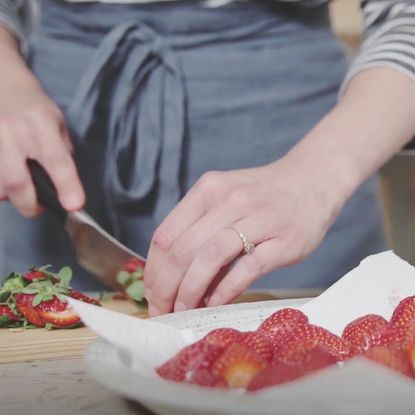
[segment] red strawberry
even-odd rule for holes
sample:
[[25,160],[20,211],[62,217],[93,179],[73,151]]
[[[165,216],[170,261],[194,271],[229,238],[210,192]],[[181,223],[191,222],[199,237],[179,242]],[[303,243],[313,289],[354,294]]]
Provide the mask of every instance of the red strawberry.
[[156,369],[157,373],[162,377],[166,379],[181,382],[187,382],[201,384],[206,383],[206,386],[215,386],[211,383],[218,384],[223,383],[219,377],[213,374],[211,369],[218,356],[223,352],[223,347],[205,342],[200,341],[184,348],[173,357]]
[[379,346],[374,346],[364,353],[363,356],[377,362],[382,364],[399,372],[407,376],[411,377],[415,377],[414,369],[413,368],[408,354],[399,350],[395,349],[391,347]]
[[391,318],[390,324],[394,326],[403,327],[407,328],[415,324],[415,296],[411,296],[406,298],[401,301],[395,309]]
[[44,325],[43,321],[40,315],[39,310],[33,307],[33,300],[36,294],[29,294],[19,293],[15,295],[16,307],[21,314],[25,317],[28,322],[34,325],[41,327]]
[[23,275],[26,280],[30,282],[38,280],[44,280],[48,279],[48,276],[41,271],[40,271],[36,269],[32,269],[32,270]]
[[75,299],[88,303],[96,305],[100,305],[100,302],[96,299],[91,297],[72,289],[70,289],[68,295],[69,296]]
[[381,316],[373,314],[369,314],[356,319],[349,323],[344,329],[341,337],[352,345],[352,353],[357,354],[361,353],[369,349],[371,346],[380,344],[380,340],[382,335],[388,327],[388,322]]
[[305,374],[300,367],[288,365],[281,362],[268,366],[259,372],[252,380],[249,384],[247,388],[248,391],[252,392],[269,387],[278,385],[292,381],[297,379],[301,377]]
[[396,326],[389,325],[386,330],[382,335],[380,339],[379,345],[390,347],[400,350],[405,352],[408,351],[411,345],[412,339],[415,334],[415,325],[408,328]]
[[15,314],[10,307],[6,304],[0,304],[0,327],[4,327],[8,325],[11,322],[15,322],[20,321],[20,317]]
[[324,349],[317,345],[302,355],[302,358],[293,363],[276,362],[272,365],[268,366],[260,372],[257,375],[248,386],[248,391],[254,391],[268,387],[277,385],[295,380],[325,367],[336,363],[336,359]]
[[285,308],[274,313],[269,317],[258,327],[257,331],[262,333],[269,337],[273,344],[274,348],[280,348],[289,338],[295,337],[296,333],[295,328],[301,326],[308,324],[308,319],[305,314],[298,310],[290,308]]
[[239,341],[243,337],[243,333],[235,329],[229,328],[218,328],[220,329],[215,329],[208,333],[201,341],[220,346],[225,347],[232,343]]
[[272,360],[274,353],[274,347],[272,342],[269,337],[266,336],[260,332],[244,332],[240,340],[241,344],[245,345],[251,350],[259,355],[268,362]]
[[74,326],[80,323],[80,318],[72,307],[69,306],[68,303],[62,301],[54,297],[53,299],[48,301],[44,301],[37,306],[40,311],[40,315],[45,325],[48,323],[61,328]]
[[124,267],[125,271],[126,271],[129,273],[133,273],[136,271],[141,268],[144,268],[144,262],[140,260],[141,259],[135,257],[131,257],[125,264]]
[[247,386],[260,370],[266,367],[268,361],[247,346],[241,343],[231,343],[217,359],[212,368],[213,373],[223,379],[230,388],[246,388]]
[[295,328],[296,335],[289,340],[280,349],[276,351],[274,359],[284,361],[289,358],[294,353],[301,353],[310,349],[311,349],[317,345],[325,349],[337,360],[344,360],[350,357],[350,353],[351,351],[349,343],[340,337],[321,327],[313,325],[303,325],[305,326]]
[[411,340],[411,345],[409,346],[408,353],[409,358],[411,362],[412,366],[415,372],[415,334],[414,334]]
[[25,317],[27,321],[34,325],[41,327],[48,323],[58,327],[66,327],[73,326],[81,322],[79,317],[72,308],[68,308],[68,304],[55,297],[52,300],[44,301],[34,307],[33,303],[37,294],[30,294],[20,293],[16,295],[16,306],[19,312]]

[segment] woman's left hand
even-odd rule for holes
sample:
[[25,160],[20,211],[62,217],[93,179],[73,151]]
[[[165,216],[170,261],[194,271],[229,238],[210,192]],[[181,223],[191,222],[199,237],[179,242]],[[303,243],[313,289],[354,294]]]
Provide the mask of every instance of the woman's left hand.
[[[180,311],[204,305],[218,305],[230,302],[254,281],[271,270],[298,262],[314,250],[323,238],[339,209],[332,202],[332,195],[324,191],[325,187],[321,182],[315,183],[309,174],[297,165],[283,159],[264,167],[224,172],[211,171],[203,175],[155,232],[151,244],[144,277],[150,315],[154,316],[172,311]],[[239,232],[255,245],[251,253],[244,253],[244,244]]]

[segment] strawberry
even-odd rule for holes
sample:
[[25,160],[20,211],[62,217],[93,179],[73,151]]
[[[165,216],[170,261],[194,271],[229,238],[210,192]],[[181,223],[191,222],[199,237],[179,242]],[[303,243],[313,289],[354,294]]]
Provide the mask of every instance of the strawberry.
[[380,363],[405,375],[410,377],[415,378],[415,373],[410,360],[408,354],[397,349],[391,347],[379,346],[375,346],[368,349],[363,355],[364,357],[376,362]]
[[80,323],[80,319],[73,309],[68,306],[67,302],[61,300],[55,297],[47,301],[42,301],[36,305],[36,298],[37,294],[31,294],[21,293],[16,295],[16,306],[18,310],[26,319],[30,323],[37,326],[42,327],[48,324],[54,327],[65,328],[74,326]]
[[39,311],[40,316],[44,324],[48,324],[54,327],[64,328],[73,327],[80,323],[80,319],[73,308],[69,307],[68,303],[60,300],[56,297],[51,300],[42,302],[36,307]]
[[0,316],[6,316],[10,319],[9,320],[17,321],[20,319],[19,316],[14,313],[10,307],[6,304],[0,304]]
[[314,325],[303,325],[305,326],[295,328],[295,336],[291,337],[280,349],[275,352],[274,360],[281,360],[285,362],[290,359],[297,359],[296,354],[304,353],[318,345],[326,350],[337,360],[344,360],[350,357],[351,349],[349,343],[340,337],[321,327]]
[[252,392],[269,387],[278,385],[292,381],[297,379],[301,377],[305,374],[300,367],[288,365],[284,363],[281,362],[268,366],[259,372],[252,380],[247,387],[247,391]]
[[124,265],[124,270],[128,272],[129,273],[133,273],[137,271],[139,269],[143,269],[145,264],[140,259],[135,257],[131,257]]
[[301,359],[296,360],[295,363],[285,363],[280,361],[268,366],[260,372],[255,377],[248,386],[247,391],[254,391],[268,387],[278,385],[298,379],[308,374],[316,371],[328,366],[336,363],[336,359],[324,349],[318,345],[311,348],[305,353],[302,355]]
[[75,299],[88,303],[96,305],[100,305],[100,302],[96,299],[79,292],[73,289],[69,289],[69,291],[68,296],[69,296]]
[[270,362],[272,360],[274,353],[274,347],[272,342],[270,338],[259,332],[243,332],[240,341],[240,343],[246,346],[251,350],[263,358],[266,362]]
[[415,324],[415,296],[410,296],[412,297],[407,297],[401,301],[395,309],[391,318],[390,323],[392,326],[403,327],[407,328]]
[[209,332],[201,341],[220,346],[225,347],[232,343],[239,341],[243,337],[243,333],[235,329],[229,328],[218,328],[220,329],[215,329]]
[[15,324],[20,321],[20,317],[14,313],[12,309],[6,304],[0,304],[0,327],[5,327],[9,325],[10,323]]
[[269,337],[276,349],[280,347],[289,339],[296,336],[295,328],[301,326],[308,324],[308,319],[305,314],[298,310],[290,308],[285,308],[274,313],[269,317],[258,327],[257,331]]
[[411,343],[408,349],[408,355],[411,362],[412,366],[415,372],[415,334],[414,334],[411,340]]
[[358,354],[364,352],[374,345],[379,345],[381,337],[388,327],[388,322],[381,316],[373,314],[368,314],[352,321],[345,327],[341,337],[352,345],[352,354]]
[[245,388],[251,381],[259,371],[266,367],[268,362],[264,357],[257,353],[248,346],[239,342],[237,343],[231,343],[217,359],[212,368],[213,374],[218,376],[225,381],[227,386],[231,388]]
[[23,275],[23,276],[27,281],[32,282],[38,280],[43,280],[48,279],[48,276],[46,274],[39,270],[35,268],[33,268],[33,269]]
[[33,307],[33,302],[36,294],[32,294],[18,293],[15,298],[17,310],[25,317],[28,322],[36,326],[42,327],[44,326],[44,322],[41,317],[39,311]]
[[379,345],[390,347],[406,352],[408,351],[411,345],[412,339],[415,334],[415,325],[408,328],[396,326],[389,325],[386,330],[382,335],[380,339]]
[[180,382],[196,383],[203,386],[214,386],[223,384],[223,381],[211,371],[213,365],[218,357],[223,351],[223,347],[205,342],[199,341],[184,348],[173,357],[156,369],[156,372],[162,377],[169,380]]

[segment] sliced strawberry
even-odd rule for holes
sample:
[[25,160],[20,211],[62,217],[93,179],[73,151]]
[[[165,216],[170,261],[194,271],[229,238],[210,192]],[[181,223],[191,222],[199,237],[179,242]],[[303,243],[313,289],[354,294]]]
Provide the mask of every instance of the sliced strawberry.
[[32,282],[38,280],[44,280],[48,279],[48,276],[44,273],[43,272],[36,269],[33,269],[28,272],[24,274],[24,277],[27,281]]
[[[275,352],[274,360],[281,360],[285,362],[289,359],[297,353],[301,354],[313,348],[318,345],[326,350],[337,360],[344,360],[350,357],[351,349],[350,344],[340,337],[321,327],[314,325],[303,325],[305,326],[295,328],[295,335],[284,344],[280,349]],[[292,357],[293,358],[297,359],[297,357]]]
[[28,322],[36,326],[42,327],[44,324],[43,320],[40,314],[39,310],[33,307],[33,301],[36,294],[32,294],[18,293],[15,297],[16,307],[19,312],[25,317]]
[[199,341],[183,349],[173,357],[156,369],[157,373],[162,377],[166,379],[181,382],[197,383],[198,384],[208,386],[213,386],[217,384],[223,383],[221,379],[211,371],[213,365],[217,358],[223,351],[223,347]]
[[13,326],[17,324],[15,323],[21,320],[19,316],[14,313],[10,307],[6,304],[0,304],[0,327],[7,327],[11,325]]
[[16,321],[20,320],[20,317],[15,314],[7,304],[0,304],[0,316],[7,316],[9,320]]
[[212,368],[213,374],[218,376],[225,381],[228,387],[233,388],[246,388],[247,386],[260,370],[261,370],[269,363],[262,356],[255,352],[248,346],[241,343],[231,343],[217,359]]
[[252,380],[249,384],[247,388],[248,392],[254,392],[268,387],[275,386],[295,380],[302,377],[305,373],[298,367],[289,365],[279,362],[272,365],[268,366],[259,372]]
[[414,334],[411,340],[411,343],[408,349],[408,352],[407,352],[413,368],[415,372],[415,334]]
[[220,329],[215,329],[208,333],[201,341],[220,346],[225,347],[232,343],[239,341],[243,337],[243,333],[235,329],[229,328],[218,328]]
[[100,305],[100,302],[96,299],[86,295],[73,289],[70,289],[68,295],[73,298],[84,302],[96,305]]
[[388,327],[388,322],[381,316],[373,314],[369,314],[356,319],[349,323],[344,329],[341,337],[352,345],[352,354],[359,354],[367,350],[372,346],[380,344],[381,337]]
[[251,350],[263,358],[266,362],[270,362],[272,360],[274,353],[274,347],[272,342],[269,337],[260,332],[254,331],[256,332],[244,332],[240,340],[241,344],[245,345]]
[[379,342],[379,345],[388,347],[392,347],[405,352],[408,351],[411,345],[413,336],[415,335],[415,325],[408,328],[396,326],[389,325],[386,330],[382,335]]
[[16,295],[16,307],[21,314],[32,324],[41,327],[48,323],[56,327],[65,328],[76,325],[76,324],[80,323],[80,318],[72,308],[70,308],[66,302],[62,301],[55,297],[52,300],[44,301],[34,307],[33,305],[36,294],[29,294],[21,293]]
[[257,331],[262,333],[270,338],[273,344],[274,348],[278,348],[285,344],[287,340],[296,336],[297,332],[294,328],[308,324],[308,319],[305,314],[298,310],[290,308],[285,308],[274,313],[269,317],[258,327]]
[[401,351],[391,347],[379,346],[374,346],[364,353],[363,356],[370,359],[370,360],[375,361],[395,370],[407,376],[411,377],[415,377],[414,369],[413,368],[409,357],[407,353]]
[[308,374],[316,371],[328,366],[336,363],[336,359],[324,349],[317,345],[303,354],[301,359],[297,360],[295,364],[291,363],[277,362],[268,366],[260,372],[257,375],[248,386],[247,391],[254,391],[273,386],[289,382],[300,378]]
[[401,301],[395,309],[391,318],[390,323],[393,326],[409,328],[410,326],[415,325],[415,296],[411,296],[406,298]]
[[144,268],[144,262],[140,260],[141,259],[135,257],[131,257],[125,264],[123,269],[129,273],[133,273],[139,269],[142,268],[140,269]]

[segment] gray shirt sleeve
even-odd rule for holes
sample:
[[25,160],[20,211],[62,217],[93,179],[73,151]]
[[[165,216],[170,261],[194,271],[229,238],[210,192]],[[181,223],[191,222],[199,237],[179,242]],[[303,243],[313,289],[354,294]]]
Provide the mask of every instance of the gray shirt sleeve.
[[346,86],[353,76],[364,69],[372,67],[388,67],[397,70],[415,80],[415,4],[414,0],[363,0],[362,5],[365,22],[365,29],[362,42],[359,53],[352,64],[341,89],[341,94],[343,93]]
[[0,0],[0,24],[4,25],[10,32],[14,34],[20,43],[22,52],[25,56],[27,51],[27,32],[28,26],[31,16],[32,5],[30,0]]

